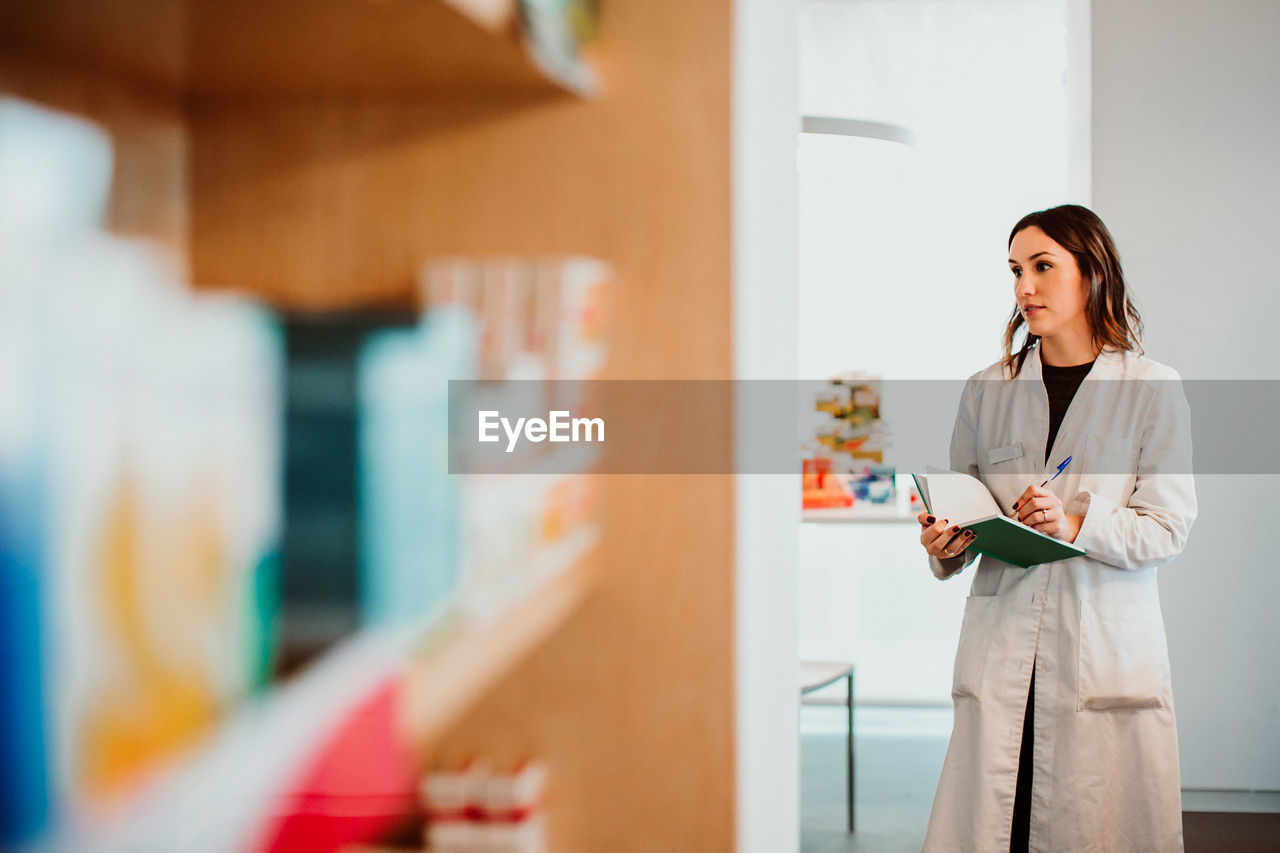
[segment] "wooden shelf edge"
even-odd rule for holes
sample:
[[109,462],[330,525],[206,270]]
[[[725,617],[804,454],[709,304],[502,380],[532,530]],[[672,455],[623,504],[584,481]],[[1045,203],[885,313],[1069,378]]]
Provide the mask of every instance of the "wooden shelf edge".
[[447,731],[470,706],[574,613],[601,576],[597,562],[599,535],[593,531],[571,539],[547,556],[546,565],[531,570],[539,577],[519,600],[498,611],[468,619],[449,632],[431,647],[413,655],[404,683],[404,725],[406,738],[424,750]]
[[521,26],[517,0],[417,0],[407,3],[330,0],[320,3],[292,0],[264,5],[247,0],[194,0],[176,6],[168,0],[108,0],[18,0],[0,33],[0,52],[17,70],[50,68],[155,93],[182,107],[303,97],[490,98],[496,95],[539,98],[552,94],[584,96],[596,91],[596,76],[589,63],[576,57],[557,57],[537,48]]

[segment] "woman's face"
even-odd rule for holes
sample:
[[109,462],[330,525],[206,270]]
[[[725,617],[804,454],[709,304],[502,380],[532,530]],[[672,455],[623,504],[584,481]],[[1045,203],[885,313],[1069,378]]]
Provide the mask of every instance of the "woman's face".
[[1088,335],[1088,323],[1085,311],[1087,304],[1087,288],[1073,255],[1050,238],[1039,227],[1031,226],[1017,232],[1010,247],[1009,263],[1014,276],[1015,297],[1030,334],[1045,338],[1053,337],[1063,332]]

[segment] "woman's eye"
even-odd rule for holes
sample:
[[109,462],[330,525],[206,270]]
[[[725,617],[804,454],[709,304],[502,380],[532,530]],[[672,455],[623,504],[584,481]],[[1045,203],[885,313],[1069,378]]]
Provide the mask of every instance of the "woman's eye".
[[1021,270],[1016,268],[1012,270],[1014,277],[1017,278],[1021,275]]
[[[1051,268],[1051,264],[1047,262],[1037,262],[1037,268],[1040,268],[1042,266],[1046,268]],[[1043,271],[1045,270],[1040,270]]]

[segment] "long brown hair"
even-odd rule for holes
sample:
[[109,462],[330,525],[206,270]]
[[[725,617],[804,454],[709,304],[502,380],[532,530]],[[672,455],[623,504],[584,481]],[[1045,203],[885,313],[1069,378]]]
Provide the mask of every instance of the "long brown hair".
[[[1074,256],[1082,275],[1089,284],[1085,311],[1095,349],[1142,350],[1140,342],[1143,326],[1138,310],[1128,298],[1119,256],[1109,230],[1095,213],[1081,205],[1067,204],[1031,213],[1019,220],[1009,235],[1009,248],[1018,233],[1027,227],[1037,227]],[[1015,336],[1026,320],[1016,305],[1005,329],[1003,367],[1013,378],[1018,376],[1028,354],[1040,338],[1027,333],[1019,351],[1013,352]]]

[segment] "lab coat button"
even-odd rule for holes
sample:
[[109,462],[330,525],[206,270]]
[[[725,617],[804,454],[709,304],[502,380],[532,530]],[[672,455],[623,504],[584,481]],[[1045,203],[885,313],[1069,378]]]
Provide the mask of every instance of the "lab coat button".
[[1041,661],[1041,667],[1045,673],[1050,673],[1053,669],[1053,664],[1047,661]]
[[1049,732],[1046,730],[1041,730],[1040,735],[1041,740],[1048,741],[1050,738]]

